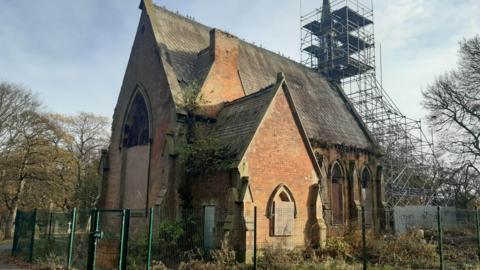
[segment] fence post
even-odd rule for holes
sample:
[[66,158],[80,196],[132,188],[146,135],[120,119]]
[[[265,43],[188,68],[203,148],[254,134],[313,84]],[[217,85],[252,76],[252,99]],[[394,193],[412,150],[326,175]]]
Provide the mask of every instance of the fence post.
[[32,227],[31,239],[30,243],[30,247],[29,262],[31,263],[33,262],[34,250],[35,233],[36,223],[37,213],[37,209],[35,208],[33,212],[31,225]]
[[439,236],[438,237],[438,248],[440,260],[440,269],[442,270],[444,269],[443,254],[443,231],[442,226],[441,207],[439,206],[437,206],[437,214],[438,232]]
[[479,209],[477,208],[475,208],[476,225],[477,241],[477,248],[478,258],[480,261],[480,228],[479,211],[478,213]]
[[129,226],[130,216],[130,209],[123,209],[122,212],[121,236],[120,242],[119,263],[119,270],[125,270],[126,268],[127,255],[128,239]]
[[96,209],[92,209],[91,212],[90,236],[89,239],[88,260],[87,263],[87,270],[94,270],[95,268],[96,252],[97,240],[100,232],[98,231],[99,227],[100,211]]
[[256,270],[257,268],[257,208],[258,207],[254,206],[254,228],[253,251],[253,269]]
[[77,216],[77,208],[74,208],[72,211],[71,226],[69,239],[68,248],[67,266],[67,270],[71,268],[72,262],[73,249],[73,245],[74,241],[76,228]]
[[366,236],[365,217],[365,210],[363,204],[361,207],[361,221],[362,239],[362,253],[363,259],[362,257],[363,265],[363,270],[367,270],[367,265],[366,246]]
[[20,220],[19,216],[20,214],[18,210],[16,212],[15,223],[15,227],[13,241],[11,253],[12,256],[14,256],[16,252],[18,245],[18,236],[20,229],[19,220]]
[[52,230],[52,226],[53,214],[52,210],[50,209],[49,215],[48,228],[48,232],[47,239],[51,239]]
[[151,260],[152,248],[153,234],[154,216],[154,209],[152,206],[149,210],[149,223],[148,242],[148,246],[147,265],[147,270],[150,270],[151,268]]

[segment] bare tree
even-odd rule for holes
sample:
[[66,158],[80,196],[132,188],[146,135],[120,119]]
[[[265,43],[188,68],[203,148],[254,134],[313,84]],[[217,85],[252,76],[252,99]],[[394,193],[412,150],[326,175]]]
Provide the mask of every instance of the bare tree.
[[[423,105],[429,111],[428,119],[436,131],[439,139],[438,145],[444,153],[443,158],[449,168],[445,169],[442,190],[446,190],[445,194],[453,194],[447,191],[455,191],[456,202],[469,203],[473,201],[478,191],[478,186],[472,183],[478,183],[480,172],[480,36],[475,37],[461,42],[459,51],[460,61],[457,69],[438,77],[423,93],[424,98]],[[463,198],[459,199],[459,192],[463,193]]]
[[[25,191],[29,185],[39,181],[47,183],[51,183],[51,171],[58,169],[51,166],[53,161],[58,157],[58,152],[54,143],[62,134],[47,118],[35,111],[22,109],[11,118],[14,123],[5,122],[9,128],[4,131],[5,137],[0,154],[0,197],[8,211],[6,223],[6,238],[11,237],[13,224],[17,210],[25,195]],[[54,190],[49,190],[50,197],[54,197]]]
[[76,190],[74,206],[89,208],[95,206],[99,195],[100,177],[98,173],[99,160],[101,153],[101,149],[106,148],[108,145],[110,134],[109,130],[110,124],[108,118],[90,113],[81,112],[73,116],[68,116],[56,115],[52,116],[68,135],[69,140],[65,147],[74,157],[76,181]]
[[41,105],[31,93],[19,86],[6,83],[0,83],[0,209],[6,210],[6,238],[11,237],[17,209],[22,208],[48,208],[53,207],[63,209],[74,207],[80,207],[89,208],[94,206],[98,198],[100,181],[98,170],[101,149],[107,146],[109,138],[109,122],[107,118],[89,113],[82,113],[72,116],[64,116],[56,114],[46,114],[42,112]]

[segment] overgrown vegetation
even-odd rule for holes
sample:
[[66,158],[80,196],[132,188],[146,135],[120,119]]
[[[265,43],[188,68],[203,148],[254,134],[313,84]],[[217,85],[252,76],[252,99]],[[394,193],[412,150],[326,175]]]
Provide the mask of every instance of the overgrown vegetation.
[[198,81],[194,81],[183,89],[181,107],[186,112],[186,126],[185,139],[184,143],[178,146],[181,164],[185,170],[185,178],[178,191],[182,203],[183,213],[185,218],[189,218],[193,208],[192,201],[192,187],[195,182],[207,177],[214,175],[219,172],[228,170],[231,166],[233,154],[230,148],[209,134],[209,120],[203,117],[198,115],[198,111],[205,101],[202,96],[198,94],[201,86]]

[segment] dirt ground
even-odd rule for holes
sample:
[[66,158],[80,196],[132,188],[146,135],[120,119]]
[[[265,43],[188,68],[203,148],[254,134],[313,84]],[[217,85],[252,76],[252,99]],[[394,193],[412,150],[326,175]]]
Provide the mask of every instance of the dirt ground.
[[9,256],[11,251],[11,243],[2,243],[4,244],[0,244],[0,269],[7,269],[11,270],[20,269],[28,269],[17,266],[10,261],[12,260],[9,260]]

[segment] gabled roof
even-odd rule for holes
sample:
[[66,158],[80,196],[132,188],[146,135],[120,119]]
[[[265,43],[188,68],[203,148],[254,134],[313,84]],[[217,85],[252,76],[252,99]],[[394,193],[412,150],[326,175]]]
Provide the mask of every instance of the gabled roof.
[[[307,133],[309,138],[319,142],[353,147],[378,153],[378,146],[340,88],[332,85],[320,74],[296,62],[266,50],[240,40],[239,45],[239,55],[238,72],[246,94],[250,95],[274,83],[278,72],[283,72],[288,82],[292,98],[297,106],[298,113]],[[162,8],[148,3],[147,9],[161,53],[161,60],[168,66],[165,70],[169,79],[173,95],[178,96],[181,86],[199,78],[204,75],[211,65],[208,48],[210,44],[209,33],[211,28]],[[172,78],[177,78],[174,82]]]
[[239,99],[226,103],[218,115],[217,120],[213,129],[212,135],[223,143],[229,146],[234,153],[236,157],[235,163],[240,161],[266,112],[268,107],[272,100],[277,90],[280,86],[275,84]]
[[302,138],[305,148],[318,175],[320,178],[321,173],[305,130],[303,126],[290,90],[283,73],[279,73],[275,84],[234,101],[227,103],[219,113],[212,135],[217,138],[224,144],[229,146],[236,156],[233,166],[237,167],[242,159],[267,113],[279,91],[284,91],[289,107],[298,130]]

